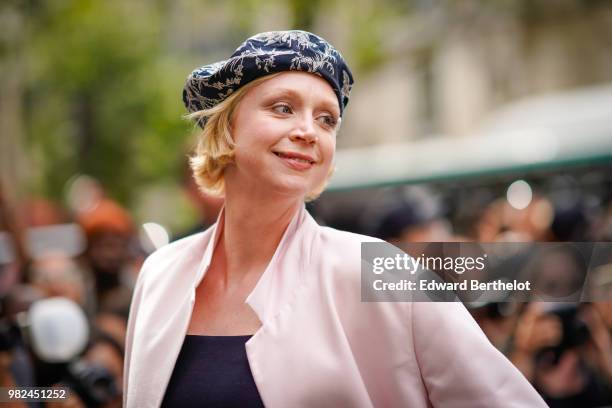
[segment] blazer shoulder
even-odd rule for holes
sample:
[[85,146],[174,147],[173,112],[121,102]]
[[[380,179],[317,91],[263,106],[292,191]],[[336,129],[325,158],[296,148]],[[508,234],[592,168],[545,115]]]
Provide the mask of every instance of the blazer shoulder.
[[[198,262],[201,258],[203,251],[212,235],[209,229],[177,240],[161,247],[149,255],[145,260],[140,271],[138,279],[149,281],[158,279],[159,275],[173,266],[193,258],[193,261]],[[201,251],[197,250],[201,247]]]
[[336,229],[331,227],[322,226],[320,229],[320,235],[322,239],[326,244],[342,248],[351,247],[359,249],[361,247],[361,243],[372,242],[385,242],[380,239],[373,237]]
[[345,231],[339,230],[329,227],[320,227],[320,231],[317,252],[323,256],[322,259],[327,265],[338,271],[343,275],[348,274],[353,275],[358,277],[361,269],[361,249],[363,243],[376,242],[385,242],[377,238]]

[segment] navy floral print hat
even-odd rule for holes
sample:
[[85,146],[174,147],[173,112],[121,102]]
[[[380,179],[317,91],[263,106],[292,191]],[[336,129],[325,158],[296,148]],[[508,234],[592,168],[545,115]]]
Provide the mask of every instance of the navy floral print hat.
[[[309,32],[293,30],[260,33],[249,38],[226,60],[203,66],[193,71],[188,77],[183,92],[183,101],[189,112],[194,112],[214,107],[242,86],[253,80],[263,76],[279,72],[296,70],[312,73],[320,76],[330,84],[338,99],[341,115],[348,102],[353,80],[351,72],[341,54],[325,40]],[[200,121],[202,128],[204,123]]]

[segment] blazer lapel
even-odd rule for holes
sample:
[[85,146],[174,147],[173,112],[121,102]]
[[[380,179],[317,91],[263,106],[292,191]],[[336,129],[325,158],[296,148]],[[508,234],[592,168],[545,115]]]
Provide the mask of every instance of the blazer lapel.
[[304,258],[309,252],[306,247],[311,241],[311,237],[314,232],[314,227],[318,227],[303,205],[295,215],[285,231],[277,248],[267,267],[254,288],[247,298],[246,303],[255,311],[263,325],[269,322],[278,312],[282,304],[286,303],[294,289],[299,283],[303,277],[304,270],[303,266]]
[[312,253],[312,245],[316,232],[319,227],[303,205],[287,228],[268,266],[250,295],[246,298],[246,303],[253,308],[262,323],[262,327],[246,342],[246,351],[252,373],[262,400],[266,404],[266,396],[273,391],[273,384],[271,376],[267,374],[265,364],[265,350],[269,350],[274,345],[279,333],[282,329],[278,318],[281,313],[285,315],[290,312],[290,305],[293,299],[297,296],[307,277],[309,260]]

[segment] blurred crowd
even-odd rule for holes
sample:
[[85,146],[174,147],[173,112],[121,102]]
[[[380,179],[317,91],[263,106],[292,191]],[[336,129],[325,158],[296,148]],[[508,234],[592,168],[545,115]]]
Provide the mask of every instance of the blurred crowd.
[[[335,227],[375,236],[399,246],[416,242],[511,242],[518,243],[541,242],[608,242],[612,240],[612,186],[607,176],[609,170],[603,172],[599,170],[565,174],[546,174],[527,183],[522,180],[517,184],[505,179],[488,185],[453,183],[436,186],[400,186],[334,195],[325,201],[314,203],[312,209],[319,219]],[[608,258],[603,266],[595,270],[599,293],[595,302],[544,302],[534,299],[514,301],[509,297],[500,301],[465,303],[473,316],[493,345],[506,355],[534,386],[551,407],[599,407],[612,406],[612,259]],[[538,293],[561,294],[584,283],[584,264],[576,252],[552,249],[545,251],[531,266],[535,297]],[[522,186],[517,195],[515,185]]]
[[[17,208],[0,199],[0,387],[21,386],[67,387],[72,391],[70,401],[47,403],[48,406],[121,407],[124,345],[131,293],[142,262],[154,248],[143,239],[142,229],[129,211],[107,196],[101,186],[95,185],[79,196],[77,205],[65,205],[41,199],[31,199]],[[612,198],[601,188],[576,190],[565,184],[550,190],[534,186],[533,192],[520,208],[500,188],[493,186],[470,189],[449,187],[401,186],[362,193],[365,197],[358,198],[350,193],[329,193],[307,206],[320,223],[381,238],[393,243],[470,241],[487,242],[571,241],[609,241],[612,236]],[[474,317],[494,346],[507,356],[544,397],[551,407],[595,407],[612,405],[612,301],[584,303],[531,302],[489,302],[467,305]],[[181,184],[201,216],[192,230],[176,232],[175,239],[204,229],[214,222],[223,200],[200,195],[189,176]],[[602,285],[612,293],[612,279]],[[557,270],[547,272],[554,283]],[[560,268],[572,260],[560,259]],[[27,403],[31,406],[43,406],[39,403]]]
[[[0,346],[1,360],[0,377],[3,386],[67,387],[74,391],[64,406],[121,406],[121,390],[125,333],[132,289],[145,253],[134,241],[136,227],[130,214],[118,204],[107,198],[101,198],[93,207],[78,214],[72,214],[57,205],[45,200],[34,200],[26,205],[27,227],[21,230],[12,229],[11,220],[4,220],[0,266],[2,275],[0,288],[1,300]],[[31,406],[42,406],[32,402]]]

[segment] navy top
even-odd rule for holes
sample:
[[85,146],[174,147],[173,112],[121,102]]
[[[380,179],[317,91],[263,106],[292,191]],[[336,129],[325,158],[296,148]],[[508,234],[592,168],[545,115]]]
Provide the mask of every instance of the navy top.
[[257,407],[264,406],[257,389],[248,364],[245,347],[245,343],[252,336],[210,336],[186,335],[178,357],[162,403],[162,407]]

